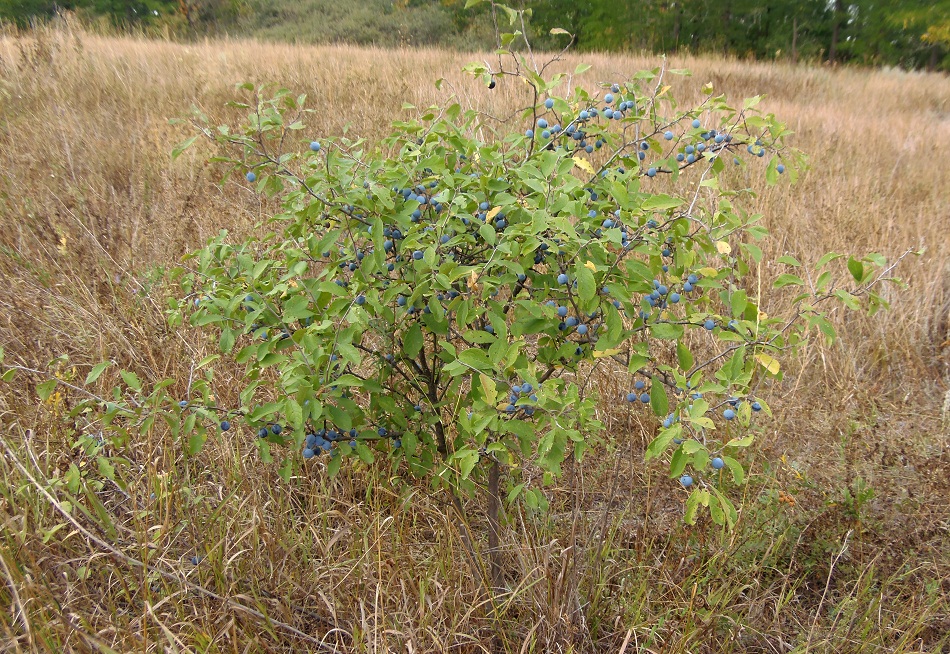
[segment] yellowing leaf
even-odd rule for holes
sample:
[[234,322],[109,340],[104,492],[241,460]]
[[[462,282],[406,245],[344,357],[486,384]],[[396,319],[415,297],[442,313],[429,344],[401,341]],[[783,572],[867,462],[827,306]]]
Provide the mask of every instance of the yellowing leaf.
[[778,375],[780,368],[780,362],[773,357],[764,353],[756,353],[755,358],[771,375]]
[[720,241],[716,243],[717,251],[721,254],[731,254],[732,249],[729,243],[725,241]]
[[585,171],[594,176],[595,171],[591,164],[585,159],[575,158],[574,161],[574,166],[580,168]]
[[502,208],[501,206],[496,206],[487,213],[486,217],[486,221],[494,219],[500,212]]
[[705,267],[701,269],[700,268],[699,273],[704,277],[710,278],[714,278],[718,275],[718,271],[714,268],[710,267]]
[[657,95],[657,98],[661,97],[667,93],[671,88],[671,86],[669,85],[664,85],[661,89]]
[[584,264],[585,267],[589,269],[593,272],[596,272],[596,266],[592,262],[588,261]]
[[473,270],[467,284],[470,290],[476,290],[477,288],[478,275],[476,271]]
[[768,314],[765,312],[759,309],[758,314],[758,320],[763,321],[761,320],[765,320],[768,318]]
[[600,358],[614,356],[622,351],[618,348],[601,351],[596,350],[592,353],[594,358]]

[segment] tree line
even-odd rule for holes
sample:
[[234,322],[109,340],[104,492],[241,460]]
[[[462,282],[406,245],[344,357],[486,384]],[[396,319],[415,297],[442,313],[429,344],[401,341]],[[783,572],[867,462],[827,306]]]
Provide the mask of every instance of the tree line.
[[[720,53],[744,58],[855,64],[950,71],[950,0],[637,0],[523,0],[521,6],[532,10],[526,29],[538,47],[554,49],[563,45],[567,36],[550,34],[552,28],[563,28],[575,36],[577,49],[584,51],[626,51]],[[505,16],[493,17],[489,2],[466,8],[467,0],[7,0],[0,4],[0,20],[23,26],[49,19],[62,11],[75,11],[84,17],[105,20],[118,27],[138,25],[170,27],[181,36],[221,33],[314,43],[347,41],[355,43],[443,45],[449,47],[493,47],[494,21],[508,22]]]

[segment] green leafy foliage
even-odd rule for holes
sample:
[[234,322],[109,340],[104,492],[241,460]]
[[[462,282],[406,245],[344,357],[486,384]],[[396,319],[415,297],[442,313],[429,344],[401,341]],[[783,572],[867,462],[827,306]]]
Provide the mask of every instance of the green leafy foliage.
[[[825,319],[802,297],[798,314],[782,318],[763,315],[742,281],[762,252],[751,242],[765,235],[757,217],[742,210],[743,189],[728,189],[727,159],[754,163],[768,151],[795,180],[802,156],[784,144],[788,131],[774,116],[759,114],[751,101],[738,108],[712,93],[701,106],[681,110],[669,95],[662,68],[642,72],[613,87],[554,94],[563,76],[544,79],[520,59],[520,70],[538,98],[515,125],[492,123],[457,104],[427,109],[418,120],[395,123],[392,135],[371,151],[360,140],[320,138],[306,155],[274,149],[287,135],[303,131],[305,97],[246,87],[248,122],[241,127],[212,126],[199,114],[196,125],[223,149],[220,159],[245,175],[260,192],[281,197],[283,211],[268,221],[266,236],[235,243],[223,232],[176,274],[186,294],[170,318],[217,330],[221,352],[243,366],[248,385],[232,413],[264,437],[257,440],[263,458],[284,447],[284,463],[327,457],[330,475],[349,462],[387,460],[437,485],[472,492],[487,463],[500,462],[509,472],[509,496],[540,507],[540,497],[519,472],[534,466],[549,480],[560,474],[566,457],[580,458],[606,435],[594,411],[600,396],[573,383],[578,372],[626,376],[631,382],[630,411],[653,411],[663,423],[647,458],[669,457],[672,478],[691,468],[700,494],[716,477],[703,477],[712,453],[733,452],[752,444],[754,390],[765,374],[778,375],[778,356],[801,342],[809,325]],[[734,510],[719,492],[693,501],[710,508],[714,520],[731,522]],[[686,343],[687,331],[697,335],[707,359],[701,361]],[[710,194],[691,194],[681,179],[700,179]],[[471,64],[467,72],[483,78],[493,73],[483,64]],[[728,456],[733,480],[742,481],[741,465]],[[726,405],[739,414],[734,423],[721,418]],[[279,423],[285,431],[277,438],[268,428]]]
[[[756,416],[770,411],[755,393],[761,384],[782,376],[780,359],[802,344],[811,329],[833,339],[834,329],[818,307],[829,298],[874,312],[884,302],[873,291],[887,262],[877,255],[847,261],[856,285],[845,291],[827,268],[836,255],[821,258],[813,275],[780,274],[774,292],[799,293],[788,316],[766,316],[747,278],[764,256],[755,242],[768,235],[745,205],[752,193],[735,187],[734,165],[757,167],[770,183],[795,180],[804,158],[784,142],[790,133],[774,115],[759,112],[756,97],[736,106],[709,88],[701,105],[681,109],[672,96],[663,67],[636,73],[631,78],[557,94],[565,76],[545,77],[517,54],[505,75],[521,75],[532,98],[519,117],[501,123],[452,101],[423,111],[417,119],[394,123],[390,136],[370,150],[361,140],[308,134],[306,97],[242,84],[244,125],[214,125],[199,111],[193,117],[199,133],[218,146],[218,161],[258,192],[278,198],[282,209],[244,241],[222,232],[171,274],[183,293],[167,303],[171,326],[187,323],[214,338],[220,353],[198,362],[185,399],[168,396],[169,379],[148,389],[134,373],[97,365],[85,376],[89,399],[73,410],[74,417],[96,407],[101,428],[121,441],[162,421],[190,456],[219,431],[252,435],[263,464],[278,458],[281,477],[322,459],[330,476],[351,465],[388,465],[456,493],[474,493],[489,466],[503,466],[508,497],[540,511],[546,506],[543,486],[559,476],[567,459],[578,459],[610,438],[597,416],[598,402],[613,400],[657,427],[645,459],[665,461],[671,478],[688,479],[687,521],[705,506],[716,523],[733,524],[736,515],[713,457],[729,468],[732,483],[742,483],[741,451],[754,443]],[[219,406],[214,398],[215,371],[220,365],[244,370],[238,406]],[[609,399],[577,380],[599,375],[625,381],[628,391]],[[42,402],[50,398],[58,382],[54,378],[35,387]],[[497,72],[475,63],[467,71],[489,82]],[[799,260],[785,256],[780,263],[800,273]],[[115,383],[108,398],[91,389]],[[116,476],[115,468],[99,465],[103,476]]]

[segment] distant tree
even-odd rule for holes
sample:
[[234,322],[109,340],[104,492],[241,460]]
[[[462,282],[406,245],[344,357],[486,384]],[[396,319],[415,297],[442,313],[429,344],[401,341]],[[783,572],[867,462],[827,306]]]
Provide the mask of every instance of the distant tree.
[[72,0],[6,0],[0,3],[0,20],[11,22],[21,27],[27,26],[36,19],[43,20],[51,18],[61,11],[75,8],[77,3]]

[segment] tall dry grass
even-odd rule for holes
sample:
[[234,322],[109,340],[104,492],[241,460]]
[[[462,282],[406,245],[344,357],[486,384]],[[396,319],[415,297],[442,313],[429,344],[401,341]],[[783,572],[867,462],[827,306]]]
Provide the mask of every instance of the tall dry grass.
[[[28,377],[0,388],[0,419],[6,444],[0,483],[1,647],[13,651],[296,651],[320,648],[288,627],[343,651],[904,651],[939,651],[948,644],[950,579],[947,425],[940,411],[950,380],[950,183],[945,154],[950,146],[950,82],[945,77],[889,71],[833,70],[677,56],[668,65],[694,71],[673,88],[684,103],[696,100],[707,80],[734,99],[766,93],[765,107],[787,120],[814,166],[794,188],[749,177],[772,237],[766,260],[787,252],[812,263],[824,252],[879,251],[892,258],[910,248],[924,250],[895,271],[908,286],[888,291],[892,311],[870,318],[835,314],[841,341],[830,347],[815,342],[769,399],[777,411],[744,491],[742,525],[733,535],[679,526],[680,501],[661,471],[641,465],[650,428],[603,406],[613,440],[551,490],[552,514],[542,522],[514,511],[506,525],[507,566],[514,591],[508,602],[494,607],[481,596],[446,508],[410,482],[347,469],[333,482],[313,474],[284,485],[239,439],[210,441],[200,457],[188,461],[160,430],[125,450],[127,490],[107,484],[97,495],[105,512],[70,522],[41,489],[53,488],[71,463],[86,469],[97,463],[72,447],[68,393],[41,404]],[[458,71],[477,55],[440,51],[302,47],[219,41],[187,45],[93,35],[66,28],[2,35],[0,52],[0,342],[9,361],[37,369],[68,353],[57,374],[82,379],[88,366],[109,357],[150,381],[189,378],[192,363],[214,349],[200,335],[163,326],[158,267],[169,266],[224,227],[240,235],[275,208],[238,181],[217,185],[219,174],[200,149],[173,162],[168,153],[189,131],[167,122],[195,105],[222,122],[242,120],[226,103],[238,82],[273,83],[309,95],[319,136],[349,132],[377,140],[407,102],[423,107],[455,93],[464,104],[504,117],[525,104],[525,88],[504,78],[491,93]],[[585,54],[593,68],[578,83],[608,82],[659,64],[656,59]],[[120,558],[116,551],[169,573],[163,577]],[[223,397],[237,380],[217,378]],[[560,66],[571,71],[581,59],[569,55]],[[766,266],[764,283],[778,272]],[[431,82],[445,77],[443,93]]]

